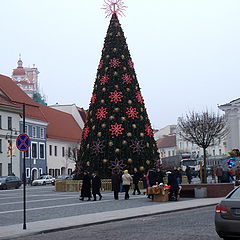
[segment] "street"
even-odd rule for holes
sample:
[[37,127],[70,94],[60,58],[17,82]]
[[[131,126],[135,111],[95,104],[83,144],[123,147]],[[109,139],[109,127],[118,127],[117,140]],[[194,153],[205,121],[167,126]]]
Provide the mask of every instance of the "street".
[[[120,201],[114,201],[112,192],[103,192],[103,199],[100,201],[79,201],[79,193],[75,192],[55,192],[54,187],[50,185],[51,186],[27,186],[27,222],[33,222],[43,220],[67,217],[69,216],[73,216],[99,212],[111,211],[121,209],[131,208],[145,206],[150,206],[154,204],[160,204],[149,200],[143,195],[131,195],[129,201],[124,201],[124,193],[120,193]],[[4,190],[0,191],[0,227],[10,225],[22,223],[23,213],[22,193],[23,194],[22,188],[15,190]],[[164,204],[166,203],[159,203]]]
[[129,239],[134,240],[150,240],[154,239],[167,240],[218,240],[220,239],[215,232],[214,227],[214,207],[205,207],[202,208],[172,213],[140,218],[129,220],[97,225],[69,230],[25,237],[17,238],[17,240],[52,240],[56,239],[61,240],[79,239],[84,240],[93,240],[98,239],[111,240],[109,239],[125,240]]

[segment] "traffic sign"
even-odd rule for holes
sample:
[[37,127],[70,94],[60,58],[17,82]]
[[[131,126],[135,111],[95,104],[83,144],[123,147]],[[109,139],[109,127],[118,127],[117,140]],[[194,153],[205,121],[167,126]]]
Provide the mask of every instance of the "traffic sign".
[[28,135],[24,133],[20,134],[17,138],[16,143],[17,148],[21,151],[27,151],[30,146],[30,139]]

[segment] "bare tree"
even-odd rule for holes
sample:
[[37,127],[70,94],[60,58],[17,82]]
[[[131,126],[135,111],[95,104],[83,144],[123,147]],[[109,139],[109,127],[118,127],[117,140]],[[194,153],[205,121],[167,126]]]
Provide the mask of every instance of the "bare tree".
[[182,137],[186,140],[194,143],[203,149],[203,157],[204,161],[203,172],[203,183],[207,183],[206,164],[206,150],[209,146],[214,145],[214,140],[223,138],[226,135],[228,131],[226,126],[226,122],[224,116],[210,112],[207,110],[201,113],[197,113],[193,111],[188,114],[184,117],[179,118],[178,123],[178,127],[182,134]]
[[65,150],[66,166],[66,170],[67,170],[69,163],[74,163],[72,162],[76,163],[78,161],[79,149],[77,146],[75,147],[67,147],[69,148]]

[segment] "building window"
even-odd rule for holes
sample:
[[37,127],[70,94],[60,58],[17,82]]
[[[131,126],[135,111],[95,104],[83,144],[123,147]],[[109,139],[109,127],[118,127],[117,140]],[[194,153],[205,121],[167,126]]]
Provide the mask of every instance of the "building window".
[[66,156],[65,155],[65,149],[66,148],[62,147],[62,157]]
[[29,126],[25,125],[25,129],[24,133],[28,134],[28,127]]
[[52,145],[49,145],[49,155],[52,156]]
[[31,145],[32,151],[32,158],[35,158],[36,160],[37,156],[37,143],[33,143],[33,141]]
[[39,168],[39,172],[40,176],[44,173],[43,172],[42,168]]
[[44,159],[45,157],[45,144],[43,143],[39,143],[39,157],[40,159]]
[[32,135],[35,139],[36,137],[36,127],[34,125],[32,128]]
[[57,156],[57,146],[54,146],[54,155]]
[[175,151],[173,149],[172,151],[172,156],[176,155],[175,154]]
[[12,117],[8,117],[8,130],[11,130],[12,128]]
[[219,155],[222,155],[222,152],[220,148],[219,151]]
[[2,129],[2,116],[0,114],[0,129]]
[[215,156],[215,150],[213,148],[213,156]]
[[49,175],[54,176],[54,169],[49,169]]
[[40,128],[40,138],[42,138],[43,140],[44,136],[44,128]]
[[0,163],[0,176],[2,176],[2,163]]
[[0,153],[4,153],[2,151],[2,139],[0,139]]
[[168,156],[171,156],[171,152],[169,150],[168,152]]
[[72,169],[69,168],[68,171],[68,175],[71,175],[72,173]]
[[29,178],[30,178],[30,168],[26,168],[26,177]]
[[11,163],[8,163],[8,175],[11,175],[12,173],[12,167]]

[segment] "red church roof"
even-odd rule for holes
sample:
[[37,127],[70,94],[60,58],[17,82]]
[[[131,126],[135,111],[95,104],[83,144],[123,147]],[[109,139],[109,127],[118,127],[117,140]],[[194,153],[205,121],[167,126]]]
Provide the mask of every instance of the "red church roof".
[[13,70],[13,75],[25,75],[26,73],[23,67],[19,67]]

